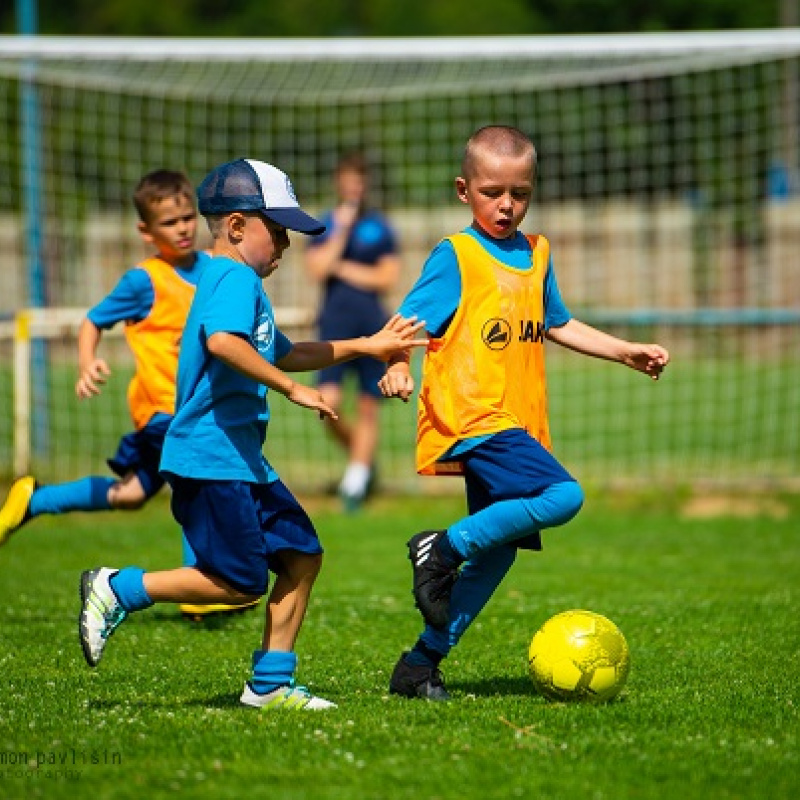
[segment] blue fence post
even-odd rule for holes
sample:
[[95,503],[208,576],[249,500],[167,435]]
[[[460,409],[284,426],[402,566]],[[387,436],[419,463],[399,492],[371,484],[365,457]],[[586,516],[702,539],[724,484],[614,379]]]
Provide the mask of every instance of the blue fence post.
[[[23,66],[20,97],[22,196],[24,235],[28,281],[28,304],[36,309],[46,306],[46,278],[43,255],[45,217],[42,199],[41,129],[38,86],[36,82],[37,60],[32,56]],[[31,349],[32,411],[31,415],[33,452],[40,457],[46,455],[49,449],[49,419],[47,358],[46,339],[34,338]],[[38,33],[38,19],[37,0],[16,0],[18,30],[21,35],[34,36]]]

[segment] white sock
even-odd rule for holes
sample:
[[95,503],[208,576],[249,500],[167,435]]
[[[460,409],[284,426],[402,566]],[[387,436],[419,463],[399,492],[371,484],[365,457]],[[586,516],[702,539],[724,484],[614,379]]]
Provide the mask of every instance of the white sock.
[[366,494],[366,490],[370,475],[370,466],[361,463],[351,462],[347,467],[339,486],[339,491],[343,494],[350,496],[362,496]]

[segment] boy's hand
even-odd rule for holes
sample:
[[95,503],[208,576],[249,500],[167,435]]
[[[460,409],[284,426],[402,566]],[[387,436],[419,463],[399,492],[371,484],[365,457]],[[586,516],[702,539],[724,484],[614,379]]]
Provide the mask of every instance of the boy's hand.
[[102,392],[100,387],[106,383],[106,378],[111,372],[106,362],[100,358],[96,358],[85,367],[80,369],[79,376],[75,389],[78,399],[86,399],[98,395]]
[[320,419],[330,418],[335,420],[339,418],[336,412],[331,406],[326,403],[321,394],[316,388],[310,387],[297,383],[293,383],[291,388],[285,395],[290,401],[300,406],[318,411]]
[[669,362],[669,354],[666,349],[656,344],[641,344],[635,343],[625,357],[623,362],[628,366],[649,376],[654,380],[658,380],[662,372]]
[[390,366],[385,374],[377,384],[383,396],[389,398],[398,397],[406,403],[414,391],[414,381],[407,363],[403,362],[398,362]]
[[336,227],[342,228],[348,230],[354,225],[358,218],[359,210],[359,204],[352,202],[344,202],[335,208],[333,215],[333,220]]
[[416,317],[407,319],[396,313],[381,330],[366,339],[366,345],[365,350],[367,354],[383,361],[387,361],[394,355],[399,352],[405,351],[412,347],[428,346],[428,339],[414,339],[415,334],[424,329],[425,321],[416,322]]

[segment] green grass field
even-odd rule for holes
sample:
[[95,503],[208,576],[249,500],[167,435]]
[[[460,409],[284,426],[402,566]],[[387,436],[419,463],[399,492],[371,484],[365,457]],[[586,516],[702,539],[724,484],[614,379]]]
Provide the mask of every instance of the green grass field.
[[[678,354],[658,385],[627,369],[556,349],[548,358],[550,420],[555,452],[561,462],[587,483],[662,481],[675,486],[710,480],[741,484],[795,485],[800,469],[800,383],[795,355],[800,349],[800,339],[790,359],[745,359],[733,356],[683,358]],[[44,481],[66,480],[90,471],[105,470],[105,459],[115,452],[120,436],[131,429],[125,397],[130,370],[114,365],[115,371],[102,396],[80,404],[74,398],[73,350],[63,352],[64,363],[49,373],[50,405],[49,449],[34,455],[33,472]],[[306,491],[320,490],[340,474],[341,454],[314,414],[274,395],[271,399],[273,419],[265,450],[289,485],[302,485]],[[416,491],[412,458],[416,419],[414,406],[390,401],[382,410],[381,475],[384,482],[399,490]],[[0,415],[0,481],[13,479],[13,414]],[[10,372],[0,364],[0,407],[12,408]]]
[[[583,512],[565,528],[547,533],[544,554],[522,554],[495,598],[443,668],[454,701],[434,705],[387,696],[388,675],[401,650],[413,643],[420,624],[410,597],[410,570],[403,545],[408,534],[424,527],[444,525],[462,511],[455,498],[380,498],[358,517],[342,517],[332,501],[314,500],[309,505],[327,548],[327,557],[299,643],[300,679],[340,705],[334,712],[264,713],[239,707],[237,700],[263,626],[260,611],[199,625],[185,622],[174,607],[162,605],[124,623],[95,671],[85,665],[77,638],[78,576],[87,567],[136,563],[151,569],[176,565],[179,556],[178,535],[162,499],[134,515],[86,515],[38,520],[0,552],[0,676],[0,798],[278,798],[401,800],[512,798],[795,798],[800,796],[799,685],[800,498],[737,499],[721,504],[740,515],[705,517],[715,506],[705,498],[625,496],[589,497]],[[601,707],[552,704],[535,695],[525,670],[530,636],[549,615],[573,607],[589,608],[612,618],[628,637],[632,653],[631,677],[620,701]]]

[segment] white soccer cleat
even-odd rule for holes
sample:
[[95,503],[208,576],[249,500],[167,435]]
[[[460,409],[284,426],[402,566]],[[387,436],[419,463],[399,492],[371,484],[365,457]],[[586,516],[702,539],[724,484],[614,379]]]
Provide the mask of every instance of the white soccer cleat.
[[337,708],[336,704],[315,696],[305,687],[292,684],[280,687],[266,694],[259,694],[254,691],[249,681],[245,686],[239,701],[244,705],[261,708],[276,709],[284,708],[291,710],[321,710]]
[[110,579],[118,570],[106,568],[83,571],[81,576],[80,589],[82,606],[79,618],[79,635],[84,655],[88,664],[93,667],[98,664],[108,639],[127,616],[127,612],[120,604],[110,585]]

